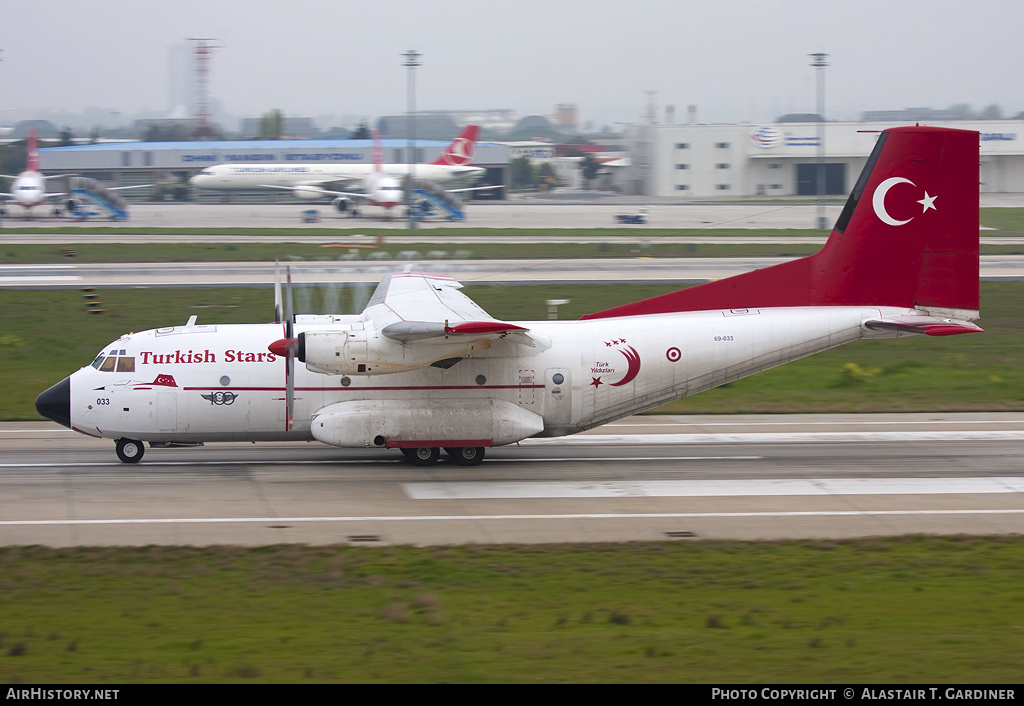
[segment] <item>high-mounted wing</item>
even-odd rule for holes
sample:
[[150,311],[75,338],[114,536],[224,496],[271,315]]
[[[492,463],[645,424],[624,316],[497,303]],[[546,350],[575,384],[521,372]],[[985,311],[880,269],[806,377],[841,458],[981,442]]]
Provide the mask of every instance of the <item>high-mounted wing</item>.
[[[469,337],[479,338],[502,337],[511,334],[524,334],[529,330],[518,325],[496,320],[460,291],[462,284],[447,275],[408,271],[385,276],[368,303],[363,315],[386,337],[404,343],[419,341],[441,342],[456,337],[465,339]],[[519,342],[532,346],[531,338]]]
[[[493,318],[459,290],[462,285],[447,275],[405,271],[384,276],[358,322],[331,331],[317,330],[298,334],[298,359],[311,370],[327,374],[368,375],[402,372],[432,366],[448,369],[464,358],[490,349],[496,342],[505,340],[522,346],[547,348],[551,343],[522,326]],[[277,342],[270,348],[283,350],[283,342]]]

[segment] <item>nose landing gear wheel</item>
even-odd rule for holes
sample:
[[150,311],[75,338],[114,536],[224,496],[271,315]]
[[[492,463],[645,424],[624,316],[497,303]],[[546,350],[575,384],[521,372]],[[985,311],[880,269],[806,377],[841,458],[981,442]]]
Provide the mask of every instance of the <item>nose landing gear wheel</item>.
[[429,466],[435,464],[440,455],[440,449],[436,447],[420,447],[418,448],[402,448],[401,451],[414,465],[421,466]]
[[115,451],[119,459],[125,463],[138,463],[144,455],[144,446],[142,442],[137,440],[121,438],[116,441]]
[[475,466],[480,464],[484,457],[485,451],[485,447],[447,447],[445,450],[456,464],[464,466]]

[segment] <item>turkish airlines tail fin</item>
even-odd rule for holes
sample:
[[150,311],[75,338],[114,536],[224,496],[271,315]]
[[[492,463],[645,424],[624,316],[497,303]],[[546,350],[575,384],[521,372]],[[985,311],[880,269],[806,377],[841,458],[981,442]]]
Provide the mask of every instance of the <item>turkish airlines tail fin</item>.
[[383,153],[379,131],[375,129],[372,131],[374,172],[381,172],[383,168]]
[[39,158],[37,146],[37,133],[36,128],[30,127],[28,131],[26,147],[27,155],[27,159],[26,170],[32,172],[39,172]]
[[472,163],[475,153],[475,144],[479,129],[478,125],[469,125],[453,140],[442,155],[431,164],[437,165],[466,166]]
[[929,127],[901,127],[883,131],[823,249],[815,255],[582,317],[597,318],[699,310],[806,306],[855,305],[905,307],[937,312],[954,312],[958,319],[977,318],[979,307],[979,132]]

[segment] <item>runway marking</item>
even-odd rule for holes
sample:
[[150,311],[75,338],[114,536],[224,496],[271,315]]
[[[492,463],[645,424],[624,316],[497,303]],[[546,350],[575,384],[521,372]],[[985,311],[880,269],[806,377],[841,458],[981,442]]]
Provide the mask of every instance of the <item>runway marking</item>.
[[43,265],[30,264],[26,265],[0,265],[0,270],[12,270],[35,269],[74,269],[77,265]]
[[0,526],[49,526],[159,524],[292,523],[331,522],[382,522],[519,520],[648,519],[753,518],[885,516],[932,515],[991,515],[1024,514],[1024,509],[950,510],[813,511],[761,512],[636,513],[525,514],[465,515],[385,516],[321,517],[250,517],[228,518],[149,518],[127,519],[59,520],[26,520],[0,521]]
[[583,482],[413,482],[401,484],[407,496],[415,500],[515,499],[558,498],[671,497],[752,497],[777,496],[984,494],[1007,493],[1024,493],[1024,477],[932,478],[907,478],[787,479],[694,480]]
[[603,425],[598,428],[605,429],[620,427],[626,428],[652,426],[674,427],[707,426],[753,427],[764,426],[808,426],[821,425],[844,426],[877,425],[881,426],[906,425],[950,425],[973,424],[1019,424],[1024,423],[1024,419],[991,420],[985,419],[971,420],[861,420],[844,422],[828,421],[790,421],[739,422],[721,421],[689,422],[666,422],[655,418],[651,421],[638,421],[627,423],[611,423]]
[[856,432],[819,432],[797,433],[784,432],[774,433],[767,432],[664,434],[610,435],[591,435],[583,434],[575,436],[525,439],[519,443],[524,446],[551,444],[571,445],[576,444],[611,444],[626,445],[649,444],[754,443],[798,443],[853,442],[910,442],[977,441],[1024,441],[1024,431],[949,431],[888,432],[878,431]]

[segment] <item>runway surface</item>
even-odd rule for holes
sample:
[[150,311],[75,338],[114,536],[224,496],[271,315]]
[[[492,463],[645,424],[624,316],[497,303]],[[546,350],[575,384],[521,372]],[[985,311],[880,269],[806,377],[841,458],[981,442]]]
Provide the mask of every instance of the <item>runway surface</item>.
[[317,444],[229,444],[179,449],[148,449],[140,465],[117,462],[111,441],[91,439],[46,423],[0,424],[0,544],[83,545],[337,543],[398,544],[528,543],[716,539],[835,538],[912,533],[971,534],[1020,533],[1024,528],[1024,415],[1012,413],[966,414],[635,417],[566,439],[532,440],[490,451],[482,466],[467,468],[444,462],[425,469],[407,465],[395,451],[333,449]]

